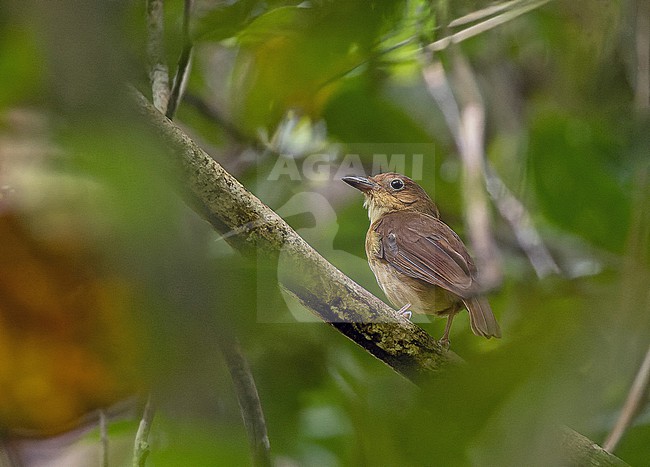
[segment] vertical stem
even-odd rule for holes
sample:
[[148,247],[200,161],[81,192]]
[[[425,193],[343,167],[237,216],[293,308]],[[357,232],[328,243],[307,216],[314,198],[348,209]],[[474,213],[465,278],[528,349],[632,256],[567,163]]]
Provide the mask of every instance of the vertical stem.
[[482,286],[490,289],[501,281],[501,263],[492,232],[488,200],[485,184],[486,172],[484,145],[485,112],[481,97],[472,72],[464,58],[457,51],[454,56],[454,70],[456,81],[456,96],[449,85],[444,68],[439,62],[435,62],[426,67],[423,75],[431,95],[435,99],[444,115],[448,127],[454,139],[463,167],[462,191],[465,208],[465,217],[471,242],[476,258]]
[[101,467],[108,467],[109,463],[109,459],[108,452],[109,445],[108,430],[106,414],[104,410],[100,408],[99,413],[99,427],[100,435],[101,457],[100,463]]
[[152,97],[154,106],[161,112],[165,113],[168,107],[169,95],[169,74],[165,56],[164,45],[164,0],[147,0],[147,33],[148,37],[147,46],[147,53],[150,68],[149,75],[152,86]]
[[253,455],[253,462],[255,466],[271,467],[270,446],[264,415],[255,382],[250,368],[237,339],[224,341],[221,347],[232,378]]
[[[164,43],[164,0],[147,0],[147,55],[149,62],[150,70],[149,74],[152,87],[152,98],[154,107],[163,114],[167,112],[170,98],[169,71],[166,61]],[[149,451],[148,439],[155,412],[151,394],[149,394],[135,438],[133,459],[132,463],[134,467],[144,467]]]
[[135,439],[135,444],[133,461],[132,463],[133,467],[144,467],[148,455],[150,450],[148,439],[155,413],[155,409],[151,394],[147,397],[147,400]]
[[636,62],[637,68],[636,72],[635,95],[635,105],[638,112],[647,112],[650,108],[650,0],[637,0],[636,29],[635,39],[636,47]]
[[183,30],[183,47],[179,58],[177,70],[174,79],[171,93],[166,113],[166,117],[173,120],[182,96],[186,79],[188,74],[193,44],[190,37],[190,24],[192,5],[192,0],[185,0],[184,5]]
[[486,288],[492,288],[500,282],[502,277],[501,262],[492,231],[489,203],[485,185],[486,173],[484,140],[485,136],[485,109],[480,92],[469,63],[459,50],[454,50],[453,54],[454,72],[460,110],[460,118],[458,135],[459,151],[463,165],[463,197],[466,208],[465,215],[471,242],[475,253],[482,285]]

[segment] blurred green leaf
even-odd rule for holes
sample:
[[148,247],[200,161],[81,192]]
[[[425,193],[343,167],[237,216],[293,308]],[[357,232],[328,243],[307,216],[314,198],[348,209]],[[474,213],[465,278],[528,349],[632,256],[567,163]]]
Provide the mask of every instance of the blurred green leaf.
[[650,466],[650,460],[648,457],[647,443],[650,438],[650,424],[645,424],[641,423],[631,427],[622,440],[620,445],[617,449],[616,454],[627,461],[630,465],[646,467]]
[[273,9],[256,18],[244,29],[238,35],[238,42],[244,46],[252,46],[262,44],[279,36],[283,36],[289,34],[294,31],[298,34],[304,34],[313,18],[314,15],[310,7],[296,6],[286,6]]
[[218,41],[235,36],[257,16],[265,7],[264,3],[258,0],[237,0],[237,1],[220,4],[200,18],[197,25],[194,28],[193,35],[196,40],[207,41]]
[[181,465],[194,466],[225,465],[248,465],[252,461],[243,430],[215,429],[214,425],[193,420],[171,419],[157,414],[156,419],[157,433],[151,441],[151,451],[146,462],[159,467],[176,467]]
[[615,133],[602,122],[592,119],[576,117],[560,112],[552,112],[537,119],[531,129],[530,154],[530,168],[540,206],[547,217],[561,227],[587,240],[597,246],[618,252],[622,251],[629,226],[631,212],[628,185],[625,180],[627,175],[621,160],[624,149]]
[[42,69],[43,57],[37,45],[37,39],[31,27],[14,23],[7,25],[0,30],[0,109],[26,101],[30,101],[36,104],[40,104],[39,99],[42,95],[41,90],[45,83],[45,77]]
[[257,134],[258,129],[263,128],[271,131],[288,110],[294,109],[299,113],[318,118],[333,92],[338,88],[340,79],[366,61],[379,41],[389,18],[402,14],[402,2],[389,2],[369,8],[366,2],[355,1],[343,4],[324,3],[307,7],[287,7],[275,9],[259,17],[240,33],[242,47],[233,72],[236,77],[231,94],[235,120],[251,134]]
[[331,135],[346,143],[410,143],[414,144],[423,143],[433,143],[432,139],[423,129],[420,125],[411,118],[404,109],[400,108],[378,92],[368,86],[367,76],[351,80],[346,80],[345,86],[340,92],[333,96],[325,110],[324,115],[328,124],[328,128]]

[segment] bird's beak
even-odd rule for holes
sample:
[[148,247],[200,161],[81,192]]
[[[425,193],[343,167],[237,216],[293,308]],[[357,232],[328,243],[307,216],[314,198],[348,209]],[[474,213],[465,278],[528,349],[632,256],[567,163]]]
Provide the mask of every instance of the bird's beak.
[[378,185],[373,181],[365,177],[355,176],[346,176],[341,179],[348,184],[364,193],[368,193]]

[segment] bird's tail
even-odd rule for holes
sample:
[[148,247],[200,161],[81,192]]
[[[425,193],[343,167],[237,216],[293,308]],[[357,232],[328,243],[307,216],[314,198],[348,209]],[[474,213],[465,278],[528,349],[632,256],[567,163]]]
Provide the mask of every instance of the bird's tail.
[[470,316],[470,325],[472,330],[475,335],[490,338],[492,337],[501,338],[501,331],[490,306],[489,303],[485,297],[472,297],[464,300]]

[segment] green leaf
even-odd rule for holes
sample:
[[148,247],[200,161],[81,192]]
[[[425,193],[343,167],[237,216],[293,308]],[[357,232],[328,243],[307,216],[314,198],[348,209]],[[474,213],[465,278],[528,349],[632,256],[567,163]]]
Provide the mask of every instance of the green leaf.
[[263,43],[275,37],[287,35],[294,31],[306,30],[314,16],[312,11],[309,8],[300,6],[287,6],[274,9],[256,18],[244,29],[238,35],[238,40],[241,45],[253,45]]
[[242,30],[261,13],[263,12],[265,8],[260,0],[240,0],[229,4],[217,7],[198,20],[194,33],[195,39],[209,41],[219,41],[236,36]]
[[531,130],[530,152],[531,172],[540,206],[544,214],[560,227],[576,234],[594,245],[614,251],[622,251],[630,220],[630,201],[624,181],[625,173],[619,161],[624,149],[618,140],[611,124],[606,126],[595,120],[555,112],[538,118]]

